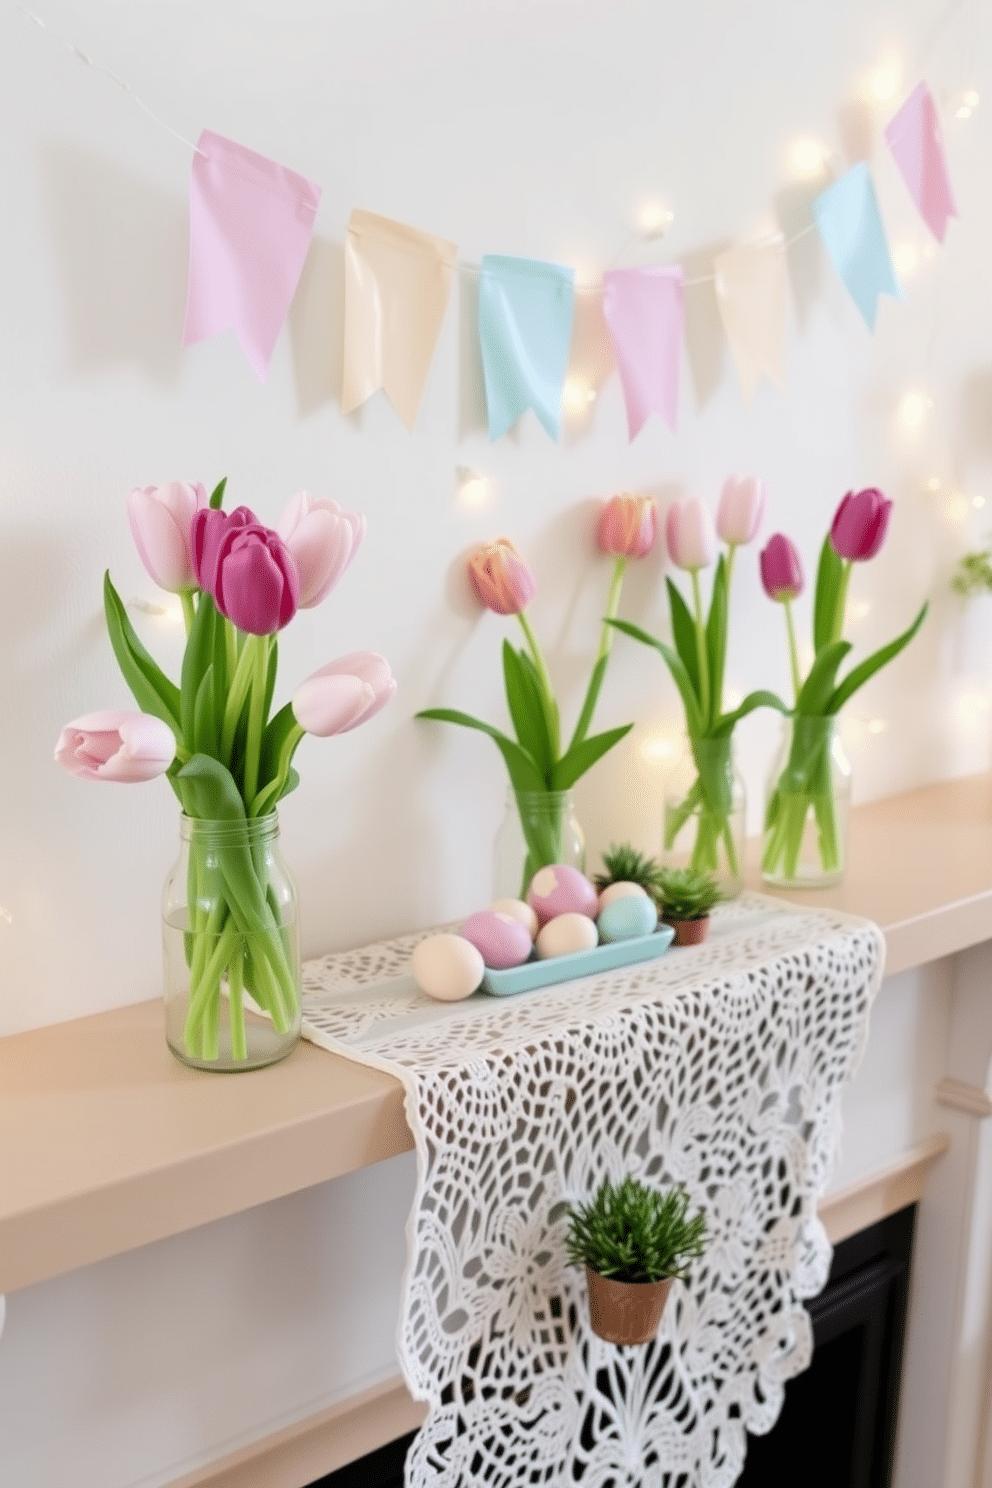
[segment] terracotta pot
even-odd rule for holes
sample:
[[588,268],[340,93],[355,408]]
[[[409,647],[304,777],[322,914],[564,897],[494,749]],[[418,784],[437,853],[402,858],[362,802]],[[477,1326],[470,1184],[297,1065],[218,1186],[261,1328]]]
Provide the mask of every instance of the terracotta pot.
[[595,1333],[609,1343],[634,1344],[649,1342],[656,1335],[672,1283],[672,1278],[650,1283],[630,1283],[604,1277],[586,1267],[591,1327]]
[[700,918],[689,920],[680,920],[672,918],[666,918],[664,922],[672,926],[675,932],[674,943],[681,946],[698,944],[705,940],[708,932],[709,922],[709,915]]

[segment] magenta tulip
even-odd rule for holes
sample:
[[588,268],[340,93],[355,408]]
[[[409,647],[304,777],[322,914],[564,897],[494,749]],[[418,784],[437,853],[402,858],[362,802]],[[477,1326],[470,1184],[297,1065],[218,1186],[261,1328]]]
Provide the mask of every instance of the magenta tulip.
[[219,510],[197,511],[192,525],[194,564],[201,587],[210,593],[219,612],[234,623],[239,630],[259,636],[272,634],[287,625],[296,612],[301,581],[295,559],[277,533],[257,521],[250,509],[241,506],[228,515]]
[[229,513],[222,510],[202,509],[195,512],[191,525],[191,544],[194,572],[200,588],[214,596],[215,591],[220,550],[227,534],[235,530],[260,525],[254,513],[247,506],[240,506]]
[[597,527],[597,540],[599,548],[603,553],[619,558],[641,558],[651,550],[656,536],[657,516],[655,501],[649,496],[624,493],[610,498],[603,507]]
[[503,615],[520,614],[536,594],[536,584],[532,574],[510,540],[501,538],[477,551],[469,561],[470,578],[480,602],[490,610]]
[[716,555],[716,535],[712,519],[708,510],[698,497],[682,502],[675,502],[669,507],[666,518],[666,537],[669,554],[673,562],[682,569],[693,572],[712,564]]
[[166,724],[156,717],[139,712],[107,710],[85,715],[62,728],[55,750],[55,761],[71,774],[88,779],[135,783],[149,780],[165,772],[175,756],[175,738]]
[[345,732],[367,721],[382,709],[395,693],[397,685],[386,660],[375,652],[358,652],[338,659],[322,668],[301,684],[292,698],[293,713],[298,724],[308,733],[323,737]]
[[772,536],[760,556],[760,570],[763,587],[770,598],[778,602],[791,601],[803,591],[804,577],[800,556],[789,538],[780,533]]
[[749,544],[756,535],[763,514],[765,502],[765,489],[762,481],[755,476],[745,477],[730,475],[724,483],[717,511],[716,527],[719,538],[731,548]]
[[877,488],[866,488],[856,493],[848,492],[839,505],[832,523],[830,535],[831,544],[840,557],[849,561],[867,561],[876,555],[884,542],[893,504]]
[[366,521],[363,515],[344,511],[334,500],[317,498],[304,490],[294,496],[279,521],[277,531],[296,561],[300,576],[299,608],[310,608],[321,602],[335,585],[355,555],[366,531]]
[[127,514],[133,537],[141,560],[153,580],[164,590],[175,593],[196,588],[197,583],[191,549],[191,526],[196,510],[207,508],[208,496],[202,483],[171,482],[159,487],[134,488],[127,497]]

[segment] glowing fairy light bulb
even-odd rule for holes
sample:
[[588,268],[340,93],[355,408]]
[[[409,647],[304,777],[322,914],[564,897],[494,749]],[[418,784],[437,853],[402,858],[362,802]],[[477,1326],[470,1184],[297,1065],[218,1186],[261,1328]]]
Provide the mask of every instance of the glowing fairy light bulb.
[[985,507],[986,501],[984,497],[980,495],[977,495],[972,498],[971,504],[974,509],[979,510]]
[[973,89],[967,89],[960,97],[954,110],[956,118],[963,120],[970,118],[980,102],[979,93]]
[[563,389],[562,400],[565,411],[573,416],[578,416],[586,412],[590,404],[594,402],[596,395],[595,391],[583,379],[576,377],[569,377],[566,381]]
[[788,151],[788,161],[790,172],[796,179],[803,180],[815,179],[823,172],[829,151],[817,140],[812,138],[800,138],[793,142]]
[[887,103],[893,100],[900,87],[901,69],[899,62],[893,58],[887,58],[874,69],[868,80],[868,87],[872,98],[881,103]]
[[872,718],[867,723],[866,727],[869,734],[874,735],[878,735],[885,732],[887,725],[885,720],[881,718]]
[[931,401],[926,394],[916,390],[905,393],[900,402],[897,417],[900,428],[905,437],[914,438],[921,432]]
[[671,736],[660,733],[646,737],[640,747],[641,757],[650,765],[661,766],[673,759],[677,751],[677,743]]
[[490,497],[490,482],[471,467],[460,465],[455,467],[458,483],[457,500],[459,505],[468,509],[478,509],[486,505]]
[[935,494],[940,491],[942,484],[941,479],[936,476],[931,476],[926,483],[926,489],[928,493]]
[[918,269],[920,256],[916,245],[910,242],[904,242],[893,246],[893,262],[898,274],[902,278],[910,278]]
[[954,493],[947,503],[947,517],[954,522],[962,522],[966,520],[970,509],[969,502],[966,496],[960,493]]
[[674,220],[674,214],[666,204],[654,200],[643,203],[637,214],[637,224],[639,232],[646,238],[651,239],[663,236]]

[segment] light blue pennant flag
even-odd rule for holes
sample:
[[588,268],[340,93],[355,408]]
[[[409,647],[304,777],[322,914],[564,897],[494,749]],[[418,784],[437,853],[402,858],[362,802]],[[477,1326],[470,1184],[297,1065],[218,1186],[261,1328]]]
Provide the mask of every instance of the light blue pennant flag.
[[869,328],[874,329],[879,294],[887,293],[901,300],[903,292],[895,274],[873,184],[866,163],[857,164],[813,202],[813,212],[823,241],[838,273],[844,282]]
[[557,440],[560,432],[562,394],[571,341],[574,297],[574,269],[542,261],[488,254],[482,258],[479,303],[479,331],[485,379],[490,439],[495,440],[507,431],[529,407],[533,409],[550,436]]

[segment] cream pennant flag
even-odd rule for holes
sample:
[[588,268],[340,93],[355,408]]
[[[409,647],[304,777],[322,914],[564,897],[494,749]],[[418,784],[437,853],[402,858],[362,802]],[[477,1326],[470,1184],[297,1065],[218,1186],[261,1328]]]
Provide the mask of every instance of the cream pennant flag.
[[457,250],[454,243],[358,208],[351,213],[345,247],[345,300],[342,411],[351,412],[381,388],[385,392],[407,428],[412,430],[447,304]]
[[759,243],[732,248],[717,256],[714,262],[716,290],[721,315],[734,358],[745,399],[751,401],[762,376],[766,376],[777,386],[784,387],[785,308],[787,291],[784,243],[781,234],[775,234]]

